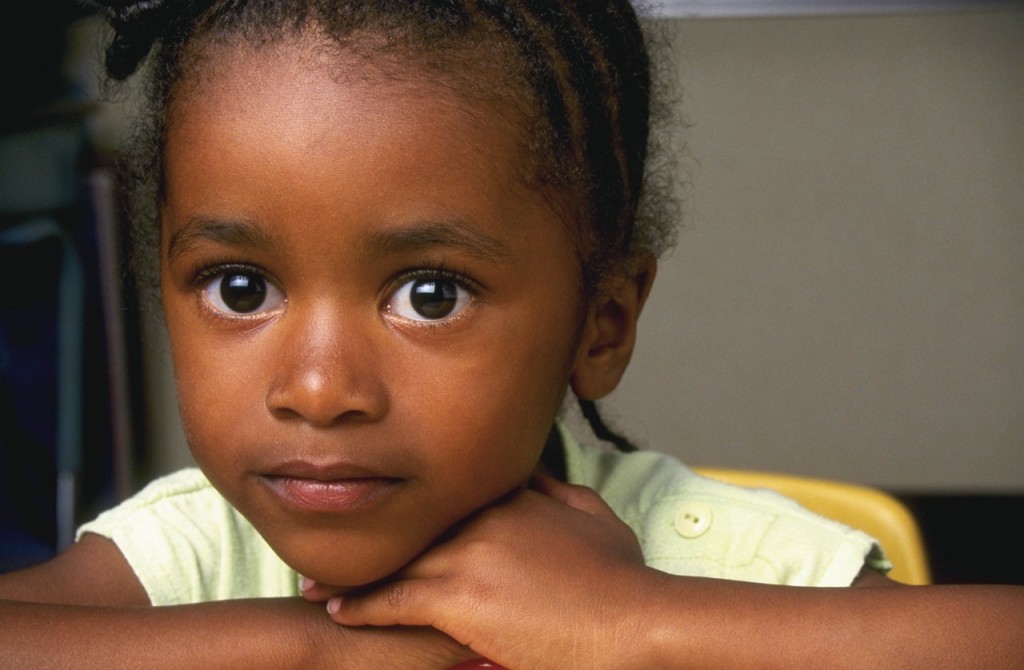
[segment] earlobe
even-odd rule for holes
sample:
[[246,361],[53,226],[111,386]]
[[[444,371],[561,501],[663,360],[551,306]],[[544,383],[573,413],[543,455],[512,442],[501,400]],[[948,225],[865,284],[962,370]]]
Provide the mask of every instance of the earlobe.
[[605,283],[605,288],[590,302],[577,351],[575,364],[570,377],[570,385],[577,397],[587,400],[597,400],[609,394],[618,384],[627,367],[635,347],[637,322],[645,302],[650,292],[656,272],[656,262],[652,255],[635,258],[628,266],[628,271]]

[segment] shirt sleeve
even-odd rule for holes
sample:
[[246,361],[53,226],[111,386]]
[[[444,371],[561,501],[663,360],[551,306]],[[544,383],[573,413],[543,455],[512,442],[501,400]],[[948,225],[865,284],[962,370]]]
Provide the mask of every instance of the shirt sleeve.
[[563,434],[569,480],[594,488],[636,533],[648,565],[668,573],[762,583],[808,586],[849,586],[866,565],[885,573],[892,567],[875,539],[862,532],[816,514],[774,491],[746,489],[701,477],[670,456],[652,451],[623,453],[580,444]]
[[92,533],[108,538],[118,547],[139,579],[154,605],[169,605],[252,597],[294,596],[298,594],[297,575],[277,557],[258,533],[211,485],[198,469],[186,469],[156,480],[134,496],[79,528],[77,535]]

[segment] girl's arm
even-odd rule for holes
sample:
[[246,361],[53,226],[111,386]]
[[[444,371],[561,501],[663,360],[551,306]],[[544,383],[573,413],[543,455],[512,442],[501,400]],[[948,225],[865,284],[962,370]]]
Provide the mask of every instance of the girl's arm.
[[384,665],[390,668],[446,668],[472,655],[445,635],[428,628],[377,629],[351,629],[335,625],[320,607],[295,598],[240,600],[172,607],[150,607],[143,589],[113,542],[88,534],[61,556],[41,566],[0,576],[0,667],[25,669],[40,668],[99,668],[122,667],[169,668],[197,667],[208,668],[364,668]]
[[[655,575],[648,585],[652,590],[648,621],[655,623],[643,632],[656,667],[805,668],[906,668],[1007,669],[1024,667],[1024,588],[1004,586],[941,586],[913,587],[897,585],[880,576],[865,579],[854,588],[809,588],[759,585],[734,582]],[[671,620],[681,613],[693,620],[684,628]],[[693,666],[681,665],[677,660],[688,656],[701,661]],[[680,608],[681,598],[688,604]]]
[[[444,631],[482,655],[512,670],[536,670],[660,668],[958,668],[1024,668],[1024,586],[900,586],[869,570],[850,588],[772,586],[671,575],[645,567],[634,536],[590,489],[545,481],[544,492],[524,491],[473,519],[450,540],[411,564],[399,578],[363,595],[331,599],[328,608],[336,621],[350,625],[430,625]],[[318,586],[306,592],[309,599],[330,597],[330,590]]]

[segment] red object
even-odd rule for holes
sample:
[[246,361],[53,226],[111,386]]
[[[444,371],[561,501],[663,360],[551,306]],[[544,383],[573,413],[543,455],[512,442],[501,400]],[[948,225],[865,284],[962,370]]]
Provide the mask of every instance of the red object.
[[461,662],[448,669],[451,670],[476,670],[480,669],[499,670],[506,670],[505,668],[492,662],[482,658],[478,658]]

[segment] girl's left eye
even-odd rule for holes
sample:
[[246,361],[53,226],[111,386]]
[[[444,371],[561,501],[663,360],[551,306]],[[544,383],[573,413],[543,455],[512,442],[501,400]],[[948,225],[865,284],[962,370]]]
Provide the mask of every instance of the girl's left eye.
[[230,269],[220,273],[207,282],[203,287],[203,295],[207,303],[218,311],[234,315],[247,315],[271,311],[280,307],[284,302],[284,296],[280,289],[270,282],[258,271],[247,269]]
[[424,322],[441,321],[455,316],[465,308],[473,299],[472,293],[454,279],[442,276],[425,276],[411,279],[403,283],[393,295],[387,305],[388,312],[409,320]]

